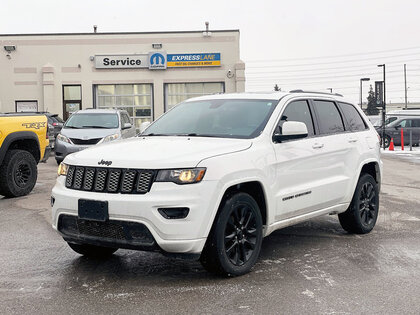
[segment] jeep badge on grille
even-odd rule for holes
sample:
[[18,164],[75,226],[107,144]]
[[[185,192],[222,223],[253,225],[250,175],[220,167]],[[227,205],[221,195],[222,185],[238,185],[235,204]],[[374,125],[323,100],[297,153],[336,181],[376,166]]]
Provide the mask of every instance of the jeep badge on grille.
[[102,159],[102,160],[98,162],[98,165],[103,165],[110,166],[112,163],[112,161],[106,161]]

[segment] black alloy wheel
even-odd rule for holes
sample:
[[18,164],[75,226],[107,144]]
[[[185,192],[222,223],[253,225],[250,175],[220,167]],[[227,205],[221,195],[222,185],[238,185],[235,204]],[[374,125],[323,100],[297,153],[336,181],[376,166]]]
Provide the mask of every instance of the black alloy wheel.
[[253,197],[246,193],[238,192],[234,194],[224,198],[214,222],[206,243],[200,258],[201,263],[208,271],[226,276],[238,276],[249,272],[256,262],[260,253],[263,235],[263,223],[260,209]]
[[24,188],[27,184],[32,175],[31,167],[27,161],[23,160],[24,161],[20,161],[15,167],[15,170],[13,176],[14,181],[16,185],[22,188]]
[[376,199],[376,195],[374,187],[371,182],[367,182],[362,185],[359,201],[359,209],[360,213],[361,223],[368,227],[372,224],[372,222],[376,216],[377,208]]
[[365,174],[360,175],[351,203],[346,211],[338,215],[340,223],[344,230],[350,233],[364,234],[370,232],[374,227],[377,221],[379,206],[379,188],[378,184],[370,174]]
[[237,204],[233,209],[226,225],[224,243],[226,256],[227,256],[231,263],[237,266],[241,266],[247,262],[251,256],[257,244],[257,237],[256,218],[252,210],[248,204]]

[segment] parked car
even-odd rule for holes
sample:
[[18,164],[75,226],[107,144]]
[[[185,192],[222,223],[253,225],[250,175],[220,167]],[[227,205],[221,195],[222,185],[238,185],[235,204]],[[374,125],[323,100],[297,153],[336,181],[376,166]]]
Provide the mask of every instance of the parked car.
[[47,161],[50,151],[48,144],[48,135],[47,120],[44,115],[23,113],[13,113],[9,114],[0,114],[0,195],[10,197],[14,197],[26,195],[30,193],[35,185],[37,178],[37,164],[41,161]]
[[55,158],[58,164],[70,153],[77,152],[97,144],[119,139],[127,138],[135,136],[136,132],[135,128],[131,122],[127,112],[122,110],[102,109],[87,109],[80,110],[72,114],[64,124],[60,132],[57,136],[55,144]]
[[[385,127],[385,147],[389,147],[391,139],[392,137],[394,144],[399,146],[402,144],[401,137],[401,129],[403,130],[404,140],[404,145],[410,145],[410,131],[412,134],[412,143],[414,146],[418,146],[420,142],[420,115],[416,116],[399,116]],[[378,130],[378,132],[382,137],[382,129]]]
[[361,110],[334,94],[299,91],[264,94],[227,94],[206,96],[187,100],[173,108],[154,122],[138,137],[98,146],[67,156],[59,168],[57,181],[52,191],[52,224],[73,250],[82,255],[101,257],[113,254],[118,248],[161,251],[169,255],[198,259],[210,271],[228,275],[240,275],[249,271],[258,259],[263,238],[274,231],[321,215],[338,214],[341,225],[347,232],[363,234],[370,232],[375,225],[378,214],[382,163],[380,159],[379,137],[371,124]]

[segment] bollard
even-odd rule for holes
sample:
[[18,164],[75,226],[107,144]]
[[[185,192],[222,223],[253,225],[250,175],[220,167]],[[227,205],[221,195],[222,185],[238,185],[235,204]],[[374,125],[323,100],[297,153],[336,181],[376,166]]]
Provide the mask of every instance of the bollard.
[[410,142],[410,151],[412,151],[412,130],[410,130],[409,138]]
[[401,149],[403,152],[404,148],[404,137],[403,128],[401,128]]

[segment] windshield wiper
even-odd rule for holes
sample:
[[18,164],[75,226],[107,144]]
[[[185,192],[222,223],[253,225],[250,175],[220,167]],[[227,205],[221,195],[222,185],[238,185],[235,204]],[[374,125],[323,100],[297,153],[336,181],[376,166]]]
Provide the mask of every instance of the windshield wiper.
[[101,126],[97,126],[91,125],[93,126],[86,125],[88,126],[84,126],[81,128],[99,128],[106,129],[110,129],[112,128]]
[[149,134],[141,134],[138,136],[172,136],[174,135],[166,134],[151,133]]
[[64,128],[78,129],[81,129],[79,127],[71,126],[64,126]]
[[198,137],[218,137],[217,135],[203,134],[193,133],[189,133],[187,134],[177,134],[177,136],[183,136]]

